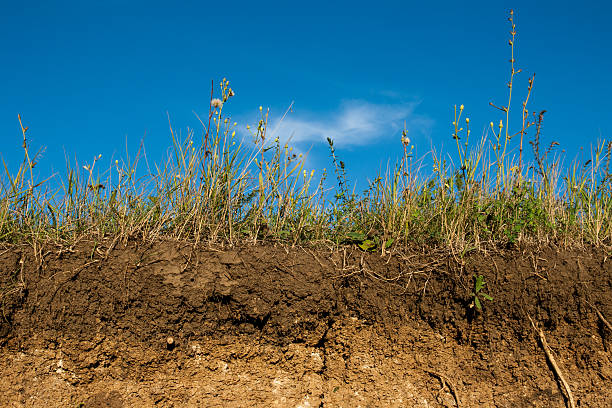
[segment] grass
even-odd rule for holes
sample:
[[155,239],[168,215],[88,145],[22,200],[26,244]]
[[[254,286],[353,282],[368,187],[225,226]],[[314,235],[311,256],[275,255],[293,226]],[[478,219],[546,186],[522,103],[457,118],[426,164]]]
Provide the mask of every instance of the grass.
[[[65,175],[37,181],[33,171],[39,154],[31,154],[27,139],[28,128],[21,123],[24,158],[16,172],[11,172],[5,163],[0,185],[0,242],[74,242],[85,235],[101,240],[109,237],[151,239],[163,237],[202,242],[281,241],[291,245],[331,241],[335,245],[356,243],[363,249],[384,251],[392,245],[419,245],[448,247],[463,254],[473,249],[544,242],[568,246],[596,245],[609,247],[612,243],[612,175],[610,168],[612,141],[598,141],[586,162],[575,161],[565,168],[561,158],[555,154],[556,141],[544,149],[539,142],[545,111],[531,112],[527,108],[536,77],[529,77],[526,95],[519,105],[520,128],[511,129],[515,107],[511,109],[517,73],[514,56],[516,29],[511,11],[510,64],[507,104],[490,106],[504,113],[498,125],[491,122],[487,133],[474,141],[464,105],[455,106],[453,121],[454,158],[432,150],[428,155],[434,165],[429,172],[423,169],[424,158],[416,158],[406,130],[401,135],[402,156],[396,166],[375,178],[361,195],[349,191],[345,163],[338,157],[332,140],[328,140],[337,185],[330,191],[326,172],[315,178],[315,172],[305,172],[304,157],[294,154],[290,146],[267,134],[269,111],[262,108],[256,126],[247,127],[253,140],[238,140],[236,126],[225,109],[235,94],[226,79],[211,87],[209,117],[202,120],[202,136],[198,138],[192,131],[182,140],[171,130],[172,152],[164,163],[143,169],[139,165],[145,156],[141,147],[135,157],[111,163],[104,169],[99,155],[89,165],[67,163]],[[528,137],[534,160],[525,162]]]

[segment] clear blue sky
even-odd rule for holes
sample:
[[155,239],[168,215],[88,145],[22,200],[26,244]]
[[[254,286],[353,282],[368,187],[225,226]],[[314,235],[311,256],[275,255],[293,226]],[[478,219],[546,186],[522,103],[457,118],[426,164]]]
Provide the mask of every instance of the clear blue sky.
[[611,5],[607,2],[488,1],[484,2],[330,2],[208,2],[106,1],[102,2],[16,1],[0,0],[0,85],[0,154],[14,169],[21,157],[18,112],[29,129],[32,147],[47,146],[38,171],[42,173],[64,168],[64,152],[84,163],[101,153],[105,159],[124,155],[126,144],[133,152],[144,135],[150,161],[160,161],[170,142],[166,112],[170,114],[175,128],[200,127],[192,112],[207,114],[211,80],[229,79],[236,95],[225,108],[242,127],[257,122],[258,106],[270,107],[274,122],[294,100],[294,110],[279,130],[281,138],[293,133],[299,150],[311,150],[309,165],[331,168],[324,140],[332,136],[353,180],[373,175],[388,159],[395,160],[401,152],[400,133],[405,119],[413,142],[422,155],[434,147],[452,153],[451,125],[453,104],[464,104],[477,136],[490,121],[498,122],[501,116],[487,102],[505,103],[509,56],[507,10],[514,8],[517,27],[517,66],[525,71],[517,77],[516,90],[523,94],[529,74],[537,73],[530,110],[546,110],[542,142],[559,141],[571,159],[583,145],[586,149],[600,137],[610,139],[612,44]]

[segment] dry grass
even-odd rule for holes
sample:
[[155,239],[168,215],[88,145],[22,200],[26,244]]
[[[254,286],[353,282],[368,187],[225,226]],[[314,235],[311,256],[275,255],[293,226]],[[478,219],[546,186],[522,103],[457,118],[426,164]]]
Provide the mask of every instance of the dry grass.
[[[253,138],[252,142],[238,140],[233,122],[224,109],[234,94],[226,79],[211,89],[209,117],[202,120],[202,137],[198,141],[192,131],[181,141],[171,129],[172,149],[166,162],[144,171],[138,167],[142,150],[132,160],[116,161],[102,170],[100,155],[89,165],[68,164],[64,176],[51,180],[36,180],[33,171],[38,154],[31,155],[27,140],[28,128],[22,125],[24,158],[16,172],[5,169],[0,186],[0,240],[9,242],[40,241],[72,242],[85,234],[101,240],[110,237],[153,239],[167,237],[186,240],[235,243],[241,241],[275,240],[293,244],[326,241],[336,244],[357,243],[365,250],[382,250],[391,245],[423,244],[449,247],[460,252],[512,243],[551,242],[563,245],[585,245],[608,246],[612,244],[612,177],[610,171],[611,142],[600,141],[593,147],[590,159],[583,163],[575,160],[565,171],[560,157],[553,156],[554,142],[543,152],[540,143],[540,133],[545,111],[529,113],[528,104],[536,77],[529,77],[526,95],[520,106],[520,129],[511,130],[511,107],[516,78],[514,53],[516,29],[511,12],[510,65],[507,105],[493,106],[503,112],[504,118],[474,143],[464,106],[455,107],[453,138],[456,142],[456,165],[449,164],[441,152],[431,151],[433,167],[424,177],[421,160],[416,159],[406,131],[402,135],[403,156],[396,166],[375,179],[361,196],[348,192],[345,165],[336,155],[332,140],[328,140],[338,185],[333,192],[325,190],[326,173],[318,179],[304,169],[304,158],[293,154],[290,146],[268,136],[268,111],[261,108],[256,127],[247,127]],[[530,142],[534,158],[532,163],[524,162],[524,146],[528,132],[534,132]]]

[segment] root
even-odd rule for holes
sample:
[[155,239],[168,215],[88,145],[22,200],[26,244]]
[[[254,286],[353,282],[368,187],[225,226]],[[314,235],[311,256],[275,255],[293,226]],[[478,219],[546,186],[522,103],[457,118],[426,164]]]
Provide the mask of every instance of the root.
[[574,408],[576,407],[573,395],[569,386],[550,350],[543,331],[535,326],[534,322],[528,314],[528,317],[532,326],[538,333],[541,345],[555,373],[562,384],[567,394],[570,408]]
[[588,304],[594,309],[596,313],[603,323],[607,326],[610,331],[612,331],[612,325],[608,322],[600,311],[593,305],[587,301]]
[[440,380],[443,389],[447,384],[455,400],[457,408],[461,408],[460,400],[457,392],[454,386],[451,381],[447,380],[449,379],[443,375],[437,373],[429,370],[425,370],[426,372]]

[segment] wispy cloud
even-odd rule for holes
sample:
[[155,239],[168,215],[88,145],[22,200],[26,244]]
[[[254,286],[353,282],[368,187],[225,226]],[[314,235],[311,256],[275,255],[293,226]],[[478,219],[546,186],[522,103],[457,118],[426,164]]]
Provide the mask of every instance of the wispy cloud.
[[324,113],[302,112],[298,110],[293,113],[289,113],[283,120],[277,119],[270,128],[273,136],[285,140],[291,137],[291,141],[296,144],[309,143],[325,143],[328,137],[334,140],[335,145],[346,147],[351,146],[364,146],[388,141],[394,138],[399,140],[405,121],[411,140],[422,136],[429,138],[434,121],[426,115],[416,113],[415,110],[418,106],[418,102],[413,102],[397,104],[377,104],[359,100],[349,100],[342,103],[337,111]]

